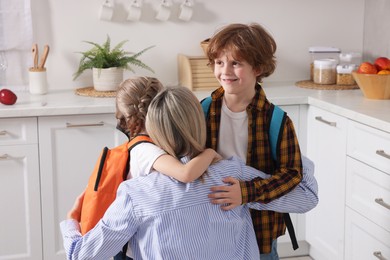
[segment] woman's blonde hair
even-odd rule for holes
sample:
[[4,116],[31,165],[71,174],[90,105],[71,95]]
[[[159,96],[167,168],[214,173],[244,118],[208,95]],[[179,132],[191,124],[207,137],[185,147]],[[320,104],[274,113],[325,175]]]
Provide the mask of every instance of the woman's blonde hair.
[[206,139],[206,127],[205,120],[202,108],[197,98],[189,89],[182,87],[168,87],[159,93],[150,104],[146,120],[146,130],[155,143],[169,154],[177,158],[185,156],[193,158],[204,150]]
[[131,78],[124,81],[120,84],[116,97],[116,117],[118,121],[118,127],[127,135],[132,138],[141,132],[145,130],[145,121],[149,106],[152,100],[163,88],[163,86],[160,81],[152,77],[138,77],[136,78]]

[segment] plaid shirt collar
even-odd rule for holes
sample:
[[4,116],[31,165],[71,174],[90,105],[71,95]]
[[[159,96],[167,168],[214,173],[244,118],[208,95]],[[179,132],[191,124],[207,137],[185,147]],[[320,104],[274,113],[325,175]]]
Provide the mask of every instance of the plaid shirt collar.
[[[255,89],[256,89],[254,98],[252,100],[251,104],[248,105],[247,109],[256,109],[260,111],[264,109],[265,104],[268,102],[264,91],[260,83],[257,83],[255,87]],[[223,98],[224,94],[224,90],[222,86],[212,92],[211,96],[213,100],[218,100]]]

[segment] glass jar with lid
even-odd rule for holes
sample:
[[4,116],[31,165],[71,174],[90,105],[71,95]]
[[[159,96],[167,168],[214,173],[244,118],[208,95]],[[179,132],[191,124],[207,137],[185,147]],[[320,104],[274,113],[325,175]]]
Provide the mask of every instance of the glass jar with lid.
[[356,85],[356,83],[353,77],[352,72],[357,69],[358,66],[354,64],[348,64],[344,65],[338,65],[336,69],[337,71],[337,77],[336,84],[339,85]]
[[335,47],[317,46],[312,46],[314,47],[309,47],[309,53],[311,58],[310,69],[310,80],[313,81],[314,65],[314,60],[323,59],[334,59],[338,62],[341,51],[340,49]]
[[313,80],[315,84],[336,84],[336,72],[337,60],[333,59],[320,59],[314,61],[314,65]]

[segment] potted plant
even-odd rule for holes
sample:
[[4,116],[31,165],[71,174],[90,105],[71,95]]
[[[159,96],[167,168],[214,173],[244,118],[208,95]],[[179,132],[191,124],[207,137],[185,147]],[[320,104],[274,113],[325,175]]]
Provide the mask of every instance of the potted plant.
[[93,71],[93,81],[95,90],[100,91],[115,91],[123,80],[123,73],[125,69],[134,72],[134,69],[130,66],[136,66],[154,72],[151,68],[138,59],[138,57],[148,50],[155,46],[148,47],[135,54],[133,53],[124,51],[122,47],[128,41],[125,40],[119,43],[113,48],[111,50],[111,41],[108,35],[106,40],[102,45],[88,41],[84,41],[94,47],[84,52],[78,52],[82,55],[78,69],[74,74],[73,80],[79,77],[85,70],[92,69]]

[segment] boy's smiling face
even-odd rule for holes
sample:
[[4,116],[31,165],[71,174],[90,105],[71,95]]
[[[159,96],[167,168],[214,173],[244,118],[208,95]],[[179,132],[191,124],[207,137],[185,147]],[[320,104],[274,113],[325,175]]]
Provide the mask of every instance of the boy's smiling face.
[[245,95],[245,93],[252,94],[256,83],[256,79],[260,72],[255,70],[249,63],[243,60],[239,60],[234,58],[231,52],[221,52],[220,56],[214,60],[214,74],[216,78],[224,89],[225,94],[234,94]]

